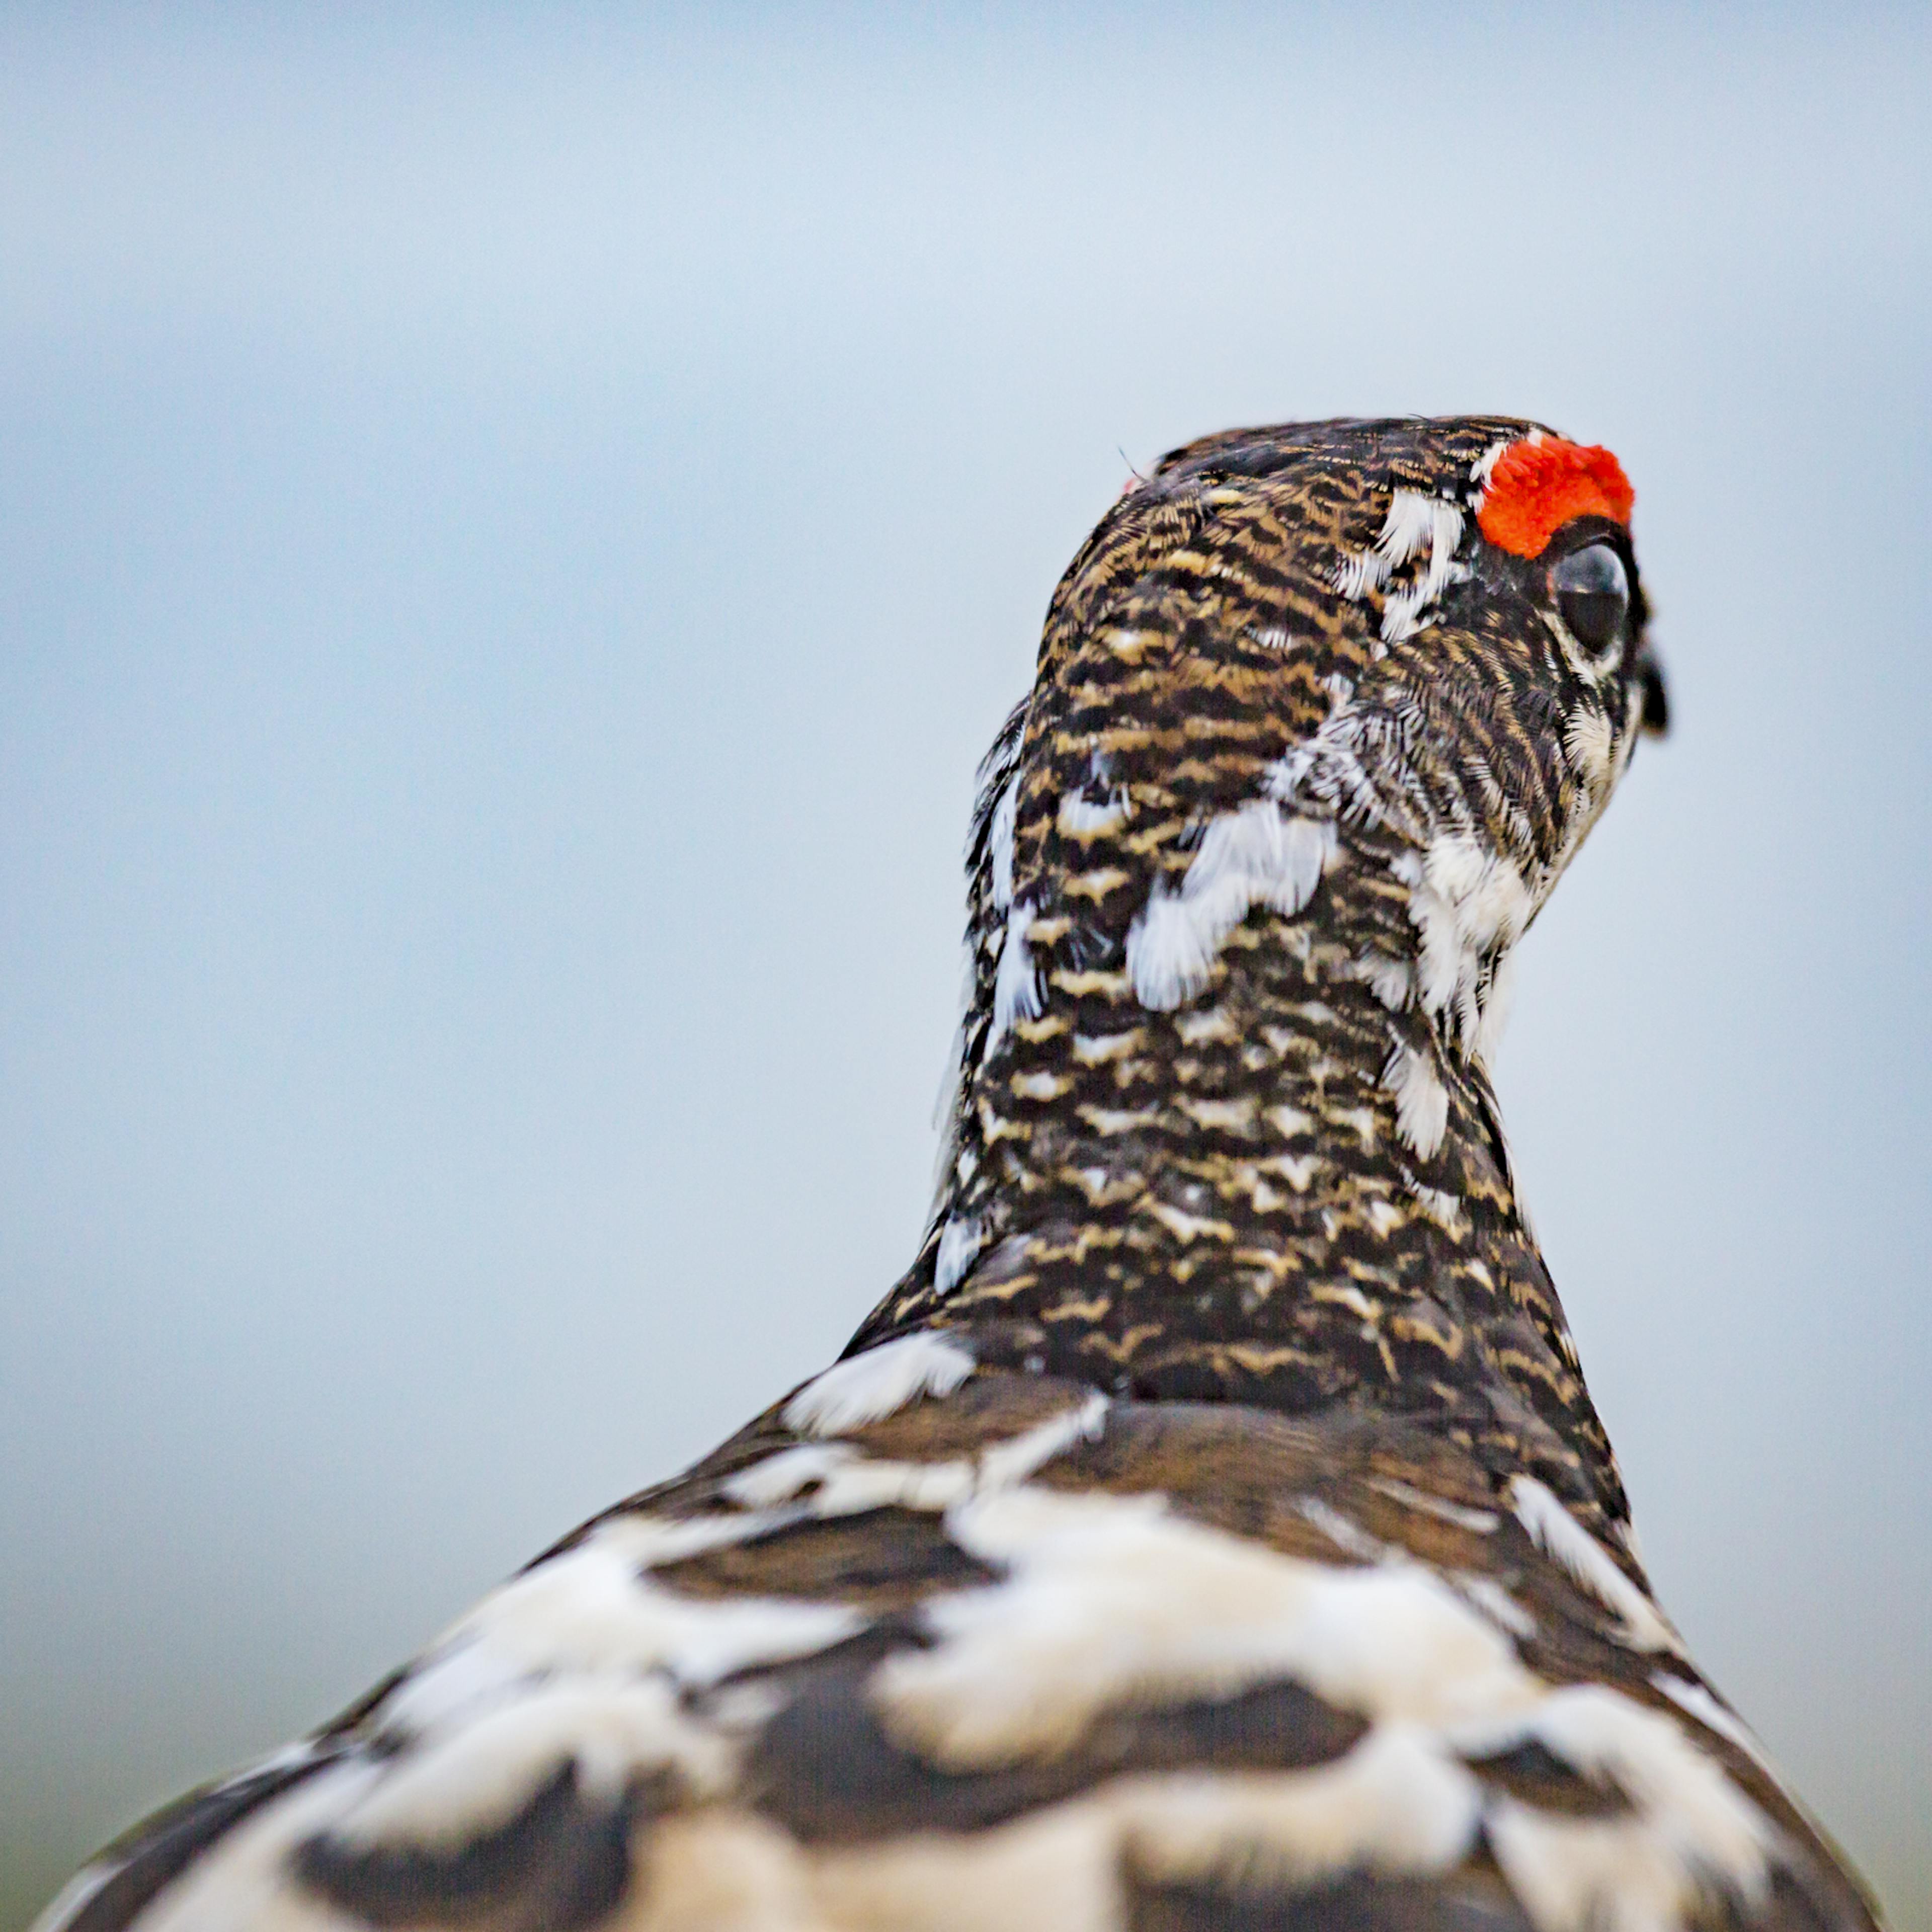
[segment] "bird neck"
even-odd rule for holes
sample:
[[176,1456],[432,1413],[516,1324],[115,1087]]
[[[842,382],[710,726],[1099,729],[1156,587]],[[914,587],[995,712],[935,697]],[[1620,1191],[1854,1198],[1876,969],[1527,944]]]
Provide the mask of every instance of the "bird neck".
[[[854,1339],[854,1350],[920,1328],[940,1328],[969,1342],[976,1360],[1067,1376],[1138,1399],[1238,1401],[1298,1414],[1344,1406],[1444,1430],[1504,1479],[1534,1473],[1587,1514],[1620,1522],[1626,1511],[1613,1459],[1584,1386],[1557,1296],[1516,1198],[1492,1088],[1474,1041],[1491,1035],[1485,1012],[1428,1008],[1426,921],[1418,924],[1402,866],[1332,863],[1304,914],[1254,909],[1217,938],[1207,986],[1192,998],[1149,1004],[1150,962],[1125,943],[1099,948],[1090,922],[1026,913],[1004,943],[1024,948],[1037,992],[1017,1000],[989,974],[963,1030],[968,1057],[932,1220],[916,1262]],[[1507,962],[1498,954],[1484,968],[1483,1004],[1498,1000]]]

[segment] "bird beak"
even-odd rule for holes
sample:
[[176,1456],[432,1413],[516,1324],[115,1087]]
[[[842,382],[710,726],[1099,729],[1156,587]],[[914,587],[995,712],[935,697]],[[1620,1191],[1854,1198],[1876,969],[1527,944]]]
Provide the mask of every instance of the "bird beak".
[[1639,662],[1638,668],[1642,685],[1642,703],[1640,724],[1645,734],[1660,738],[1667,734],[1670,722],[1666,683],[1661,664],[1654,655],[1646,651]]

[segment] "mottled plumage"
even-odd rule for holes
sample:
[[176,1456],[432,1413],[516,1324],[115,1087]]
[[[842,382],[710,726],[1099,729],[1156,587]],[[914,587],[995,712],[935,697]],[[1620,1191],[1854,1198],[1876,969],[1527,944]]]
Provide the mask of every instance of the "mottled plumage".
[[1237,1932],[1278,1928],[1529,1932],[1871,1927],[1870,1907],[1694,1664],[1648,1592],[1613,1457],[1514,1184],[1487,1070],[1518,940],[1663,710],[1615,459],[1504,418],[1323,423],[1214,436],[1175,452],[1105,516],[1055,593],[1033,689],[988,754],[969,850],[968,994],[937,1201],[920,1255],[836,1364],[685,1474],[590,1522],[481,1604],[412,1664],[306,1743],[149,1820],[75,1881],[44,1923],[74,1932],[349,1932],[356,1928],[796,1932]]

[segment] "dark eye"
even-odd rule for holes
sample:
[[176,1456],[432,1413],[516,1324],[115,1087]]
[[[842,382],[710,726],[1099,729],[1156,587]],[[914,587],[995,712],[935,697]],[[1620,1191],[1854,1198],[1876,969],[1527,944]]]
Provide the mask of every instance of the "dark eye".
[[1580,645],[1600,661],[1606,661],[1622,642],[1630,607],[1629,584],[1622,560],[1612,545],[1598,542],[1574,552],[1559,560],[1552,571],[1552,583],[1564,623]]

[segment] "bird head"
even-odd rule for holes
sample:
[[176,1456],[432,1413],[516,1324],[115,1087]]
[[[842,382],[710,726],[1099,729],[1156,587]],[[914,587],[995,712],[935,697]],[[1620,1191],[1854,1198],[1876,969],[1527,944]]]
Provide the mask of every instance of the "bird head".
[[974,858],[974,926],[990,1048],[1045,1010],[1052,992],[1036,956],[1060,940],[1080,970],[1121,965],[1146,1009],[1177,1010],[1209,988],[1229,940],[1257,910],[1296,915],[1328,884],[1316,923],[1336,931],[1364,900],[1402,901],[1412,931],[1361,963],[1392,988],[1406,970],[1414,994],[1465,1054],[1486,1054],[1503,1010],[1491,996],[1507,956],[1605,805],[1640,734],[1664,726],[1665,698],[1627,525],[1633,494],[1615,458],[1520,421],[1466,418],[1336,422],[1222,434],[1177,449],[1110,508],[1062,578],[1048,612],[1034,687],[988,760]]
[[1486,418],[1318,423],[1216,435],[1178,449],[1112,506],[1059,582],[1046,619],[1034,686],[988,754],[969,848],[968,974],[938,1194],[918,1259],[854,1340],[855,1348],[926,1322],[970,1334],[976,1358],[1052,1366],[1116,1391],[1263,1402],[1294,1412],[1348,1402],[1436,1416],[1504,1469],[1531,1468],[1578,1505],[1618,1514],[1622,1492],[1549,1276],[1519,1204],[1486,1066],[1506,1006],[1510,956],[1665,706],[1628,526],[1632,494],[1615,458],[1522,421]]

